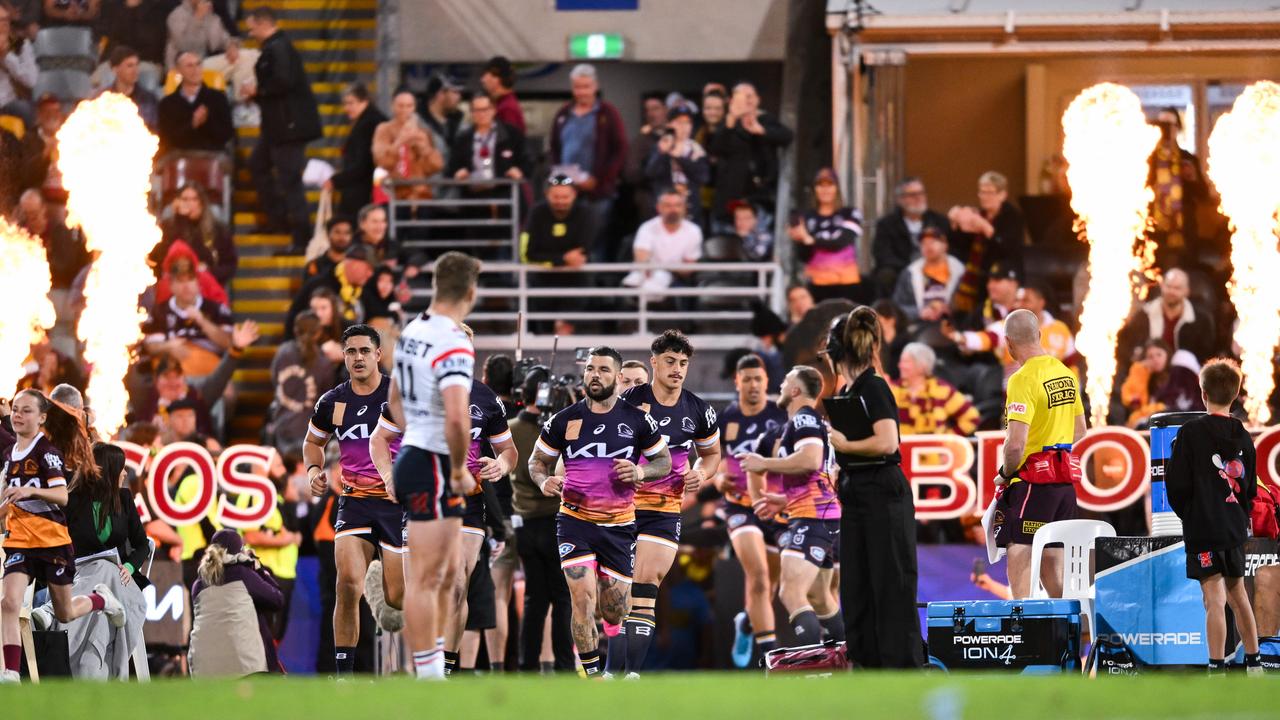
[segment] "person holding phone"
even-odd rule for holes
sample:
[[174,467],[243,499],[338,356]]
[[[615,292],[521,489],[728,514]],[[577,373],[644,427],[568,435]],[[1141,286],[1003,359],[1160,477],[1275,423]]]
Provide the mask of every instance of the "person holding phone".
[[922,664],[922,642],[916,607],[917,574],[915,522],[912,491],[900,466],[898,412],[890,385],[875,369],[882,344],[882,331],[877,313],[863,305],[832,323],[824,352],[833,369],[846,385],[824,404],[832,426],[828,435],[840,466],[838,495],[842,508],[840,527],[841,600],[850,660],[864,668],[919,668]]
[[817,301],[836,298],[850,299],[863,304],[871,301],[870,286],[863,284],[857,258],[858,243],[863,233],[863,219],[860,210],[843,206],[837,176],[832,168],[824,167],[817,172],[812,183],[813,209],[801,216],[792,214],[788,235],[795,245],[796,257],[804,262],[804,270],[811,293]]

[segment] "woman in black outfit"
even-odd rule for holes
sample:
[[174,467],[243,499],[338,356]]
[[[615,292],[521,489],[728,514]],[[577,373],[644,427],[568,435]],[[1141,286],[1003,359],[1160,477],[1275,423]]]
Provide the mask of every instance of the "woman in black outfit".
[[112,550],[117,551],[122,584],[137,582],[140,588],[150,585],[142,572],[149,555],[149,545],[131,491],[123,486],[125,479],[125,453],[119,446],[100,442],[93,446],[94,459],[100,470],[99,477],[81,482],[70,492],[66,513],[72,542],[77,560]]
[[833,425],[829,437],[841,466],[839,496],[842,505],[840,562],[842,566],[841,599],[850,658],[862,668],[916,668],[922,665],[922,643],[916,606],[917,572],[914,509],[910,487],[900,467],[898,410],[888,383],[875,371],[882,342],[880,320],[872,309],[863,305],[833,323],[825,351],[834,371],[843,376],[845,386],[826,406]]

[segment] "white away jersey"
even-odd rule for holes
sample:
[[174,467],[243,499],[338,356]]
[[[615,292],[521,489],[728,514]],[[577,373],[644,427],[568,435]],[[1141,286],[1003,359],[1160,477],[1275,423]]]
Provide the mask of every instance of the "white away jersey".
[[443,455],[449,452],[444,433],[445,414],[441,392],[448,387],[461,387],[469,394],[471,389],[474,360],[473,346],[463,330],[453,320],[443,316],[432,316],[424,312],[406,326],[397,343],[395,359],[396,372],[405,418],[403,444]]

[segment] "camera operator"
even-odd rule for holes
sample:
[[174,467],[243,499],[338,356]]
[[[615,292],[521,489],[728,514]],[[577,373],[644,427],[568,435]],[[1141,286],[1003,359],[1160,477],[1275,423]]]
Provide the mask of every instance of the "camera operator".
[[871,308],[862,305],[832,324],[825,352],[833,370],[843,377],[845,387],[825,404],[831,421],[830,439],[840,465],[839,497],[842,507],[840,527],[841,595],[850,659],[858,666],[869,668],[916,668],[922,666],[922,643],[916,607],[917,573],[915,526],[912,491],[900,467],[898,412],[889,384],[875,371],[882,340],[879,318]]
[[[552,608],[551,619],[551,636],[555,671],[572,671],[576,666],[570,625],[572,616],[571,600],[567,583],[561,570],[556,531],[556,515],[559,509],[559,498],[545,495],[529,476],[528,463],[544,419],[543,412],[537,405],[540,386],[553,380],[545,366],[536,366],[527,370],[519,389],[519,401],[524,404],[518,415],[509,424],[518,459],[512,477],[514,515],[512,521],[517,539],[516,546],[526,576],[525,602],[519,647],[519,662],[521,671],[538,671],[548,608]],[[516,368],[517,380],[523,368]]]

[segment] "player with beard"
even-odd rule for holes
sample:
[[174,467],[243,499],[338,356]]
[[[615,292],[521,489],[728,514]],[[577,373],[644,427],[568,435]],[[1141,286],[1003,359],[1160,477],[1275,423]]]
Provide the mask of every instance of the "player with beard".
[[[613,348],[597,347],[591,350],[582,374],[587,397],[556,414],[544,426],[527,465],[531,479],[546,494],[563,498],[557,520],[557,536],[562,567],[572,596],[572,632],[582,666],[589,677],[600,673],[599,640],[596,624],[597,607],[607,626],[618,627],[627,611],[636,536],[635,496],[637,488],[667,478],[671,468],[671,457],[657,423],[648,413],[618,399],[616,379],[623,359]],[[564,457],[564,476],[551,474],[559,458]],[[643,465],[636,465],[642,456],[649,461]]]
[[685,493],[696,491],[718,469],[720,461],[720,439],[715,411],[699,397],[683,387],[694,350],[686,336],[675,330],[666,330],[651,345],[652,383],[632,387],[622,395],[622,399],[642,409],[656,420],[670,450],[673,465],[667,477],[636,490],[636,539],[635,570],[631,604],[625,625],[625,640],[611,643],[613,651],[625,643],[626,668],[633,673],[640,671],[656,629],[655,607],[659,586],[672,565],[678,550],[682,504]]
[[[749,473],[781,473],[784,487],[783,494],[767,493],[756,501],[757,514],[765,515],[784,510],[789,518],[787,546],[782,550],[782,568],[779,595],[788,612],[797,638],[802,643],[816,643],[821,641],[823,625],[807,597],[822,572],[830,572],[834,566],[834,549],[839,533],[840,506],[826,470],[831,455],[826,425],[814,408],[823,386],[822,374],[809,366],[797,366],[784,378],[778,404],[789,416],[774,456],[767,458],[758,453],[748,453],[741,458],[741,465]],[[842,617],[836,613],[826,620],[828,634],[837,639],[844,639]]]
[[758,518],[754,512],[747,474],[741,467],[738,457],[748,452],[759,452],[757,446],[765,434],[787,422],[787,414],[767,397],[768,379],[763,360],[758,355],[748,354],[738,360],[734,380],[738,398],[718,416],[722,456],[720,471],[715,477],[716,488],[725,496],[719,513],[726,523],[731,544],[745,575],[745,610],[735,617],[734,661],[740,667],[746,667],[772,649],[775,641],[770,572],[770,551],[776,552],[779,529],[786,527],[775,520]]
[[[336,433],[341,455],[341,492],[335,524],[336,604],[333,618],[336,674],[341,678],[354,672],[355,650],[360,634],[360,605],[366,573],[375,555],[381,558],[385,609],[379,608],[378,621],[385,630],[396,631],[402,622],[399,611],[404,593],[403,565],[405,520],[404,511],[390,497],[371,456],[370,439],[376,429],[392,381],[378,370],[381,356],[379,332],[367,325],[354,325],[343,332],[342,339],[345,366],[350,379],[321,396],[314,409],[302,451],[313,496],[321,497],[329,483],[324,470],[326,445]],[[394,456],[400,443],[396,439],[387,450]]]

